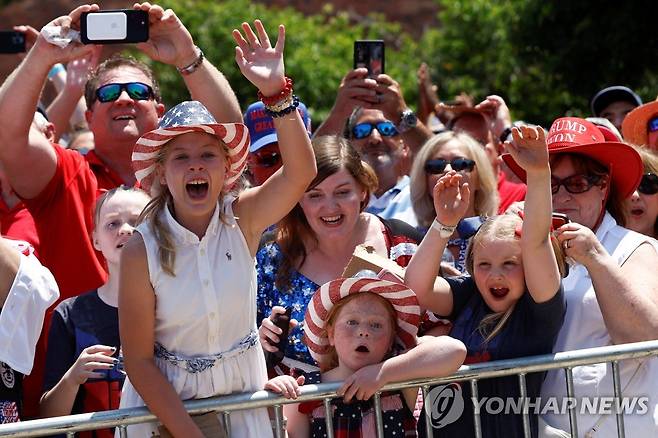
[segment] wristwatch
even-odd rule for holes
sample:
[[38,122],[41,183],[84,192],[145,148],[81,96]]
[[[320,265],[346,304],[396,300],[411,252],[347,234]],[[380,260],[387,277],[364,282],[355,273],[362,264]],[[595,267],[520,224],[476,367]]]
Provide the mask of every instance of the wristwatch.
[[454,232],[457,227],[455,224],[455,226],[451,226],[445,225],[440,222],[435,218],[431,226],[431,228],[436,230],[439,232],[439,236],[442,238],[446,239],[450,237]]
[[403,133],[408,131],[416,126],[418,120],[416,115],[411,109],[407,108],[400,114],[400,121],[397,126],[398,132]]

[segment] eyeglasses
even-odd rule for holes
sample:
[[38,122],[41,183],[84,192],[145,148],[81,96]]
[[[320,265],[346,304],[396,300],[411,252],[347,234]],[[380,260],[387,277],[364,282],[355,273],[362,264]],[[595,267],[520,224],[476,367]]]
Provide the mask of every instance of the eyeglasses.
[[647,173],[642,176],[641,182],[638,187],[638,192],[644,194],[648,195],[652,195],[658,193],[658,175],[651,173]]
[[352,130],[353,137],[356,139],[362,139],[367,137],[371,135],[373,129],[377,129],[380,134],[385,137],[391,137],[397,135],[398,133],[397,129],[393,123],[389,121],[382,121],[375,123],[361,123],[354,126]]
[[648,130],[649,132],[653,132],[658,131],[658,117],[656,117],[649,121],[648,126]]
[[438,159],[428,160],[425,164],[424,168],[425,172],[432,174],[439,174],[444,173],[446,167],[449,163],[452,169],[458,172],[463,171],[470,172],[474,169],[475,165],[475,161],[470,159],[459,157],[461,158],[456,158],[450,161],[442,159]]
[[572,194],[578,194],[586,192],[601,181],[601,177],[598,176],[578,174],[562,179],[551,176],[551,188],[552,194],[556,194],[559,190],[561,186],[565,187],[566,191]]
[[265,167],[267,168],[275,166],[281,162],[281,155],[276,152],[272,152],[272,153],[260,155],[256,153],[252,154],[255,160],[255,164],[261,167]]
[[152,86],[139,82],[130,82],[128,83],[112,83],[101,86],[96,91],[97,100],[103,103],[111,102],[117,100],[124,89],[130,98],[136,100],[147,100],[155,96],[151,87]]

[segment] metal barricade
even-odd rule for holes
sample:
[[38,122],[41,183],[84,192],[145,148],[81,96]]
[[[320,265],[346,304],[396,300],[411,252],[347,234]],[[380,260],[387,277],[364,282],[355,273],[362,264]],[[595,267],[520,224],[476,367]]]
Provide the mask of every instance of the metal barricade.
[[[478,380],[489,378],[518,375],[521,397],[526,396],[525,375],[531,373],[559,369],[565,370],[568,397],[574,397],[572,368],[577,366],[611,362],[615,400],[620,400],[622,396],[619,369],[619,360],[647,358],[658,355],[658,340],[610,346],[522,358],[489,362],[463,366],[453,375],[438,379],[420,379],[386,385],[381,391],[398,390],[406,388],[421,387],[425,399],[430,386],[468,380],[474,399],[478,398]],[[282,405],[322,399],[325,406],[328,437],[333,438],[331,423],[331,399],[337,397],[336,392],[341,386],[340,382],[315,385],[304,385],[301,389],[301,395],[295,400],[290,400],[266,391],[237,394],[200,400],[191,400],[184,403],[189,413],[196,414],[217,411],[223,412],[226,426],[230,435],[230,412],[239,410],[268,407],[273,407],[275,414],[275,437],[284,436]],[[117,427],[122,438],[126,436],[126,426],[139,423],[154,422],[158,419],[145,408],[133,408],[50,418],[0,425],[0,436],[13,437],[31,437],[64,434],[72,438],[76,432]],[[384,436],[382,422],[380,397],[378,392],[374,399],[378,437]],[[575,407],[570,407],[571,436],[578,436]],[[622,411],[616,409],[618,437],[625,437]],[[523,420],[525,436],[530,436],[530,419],[528,409],[524,409]],[[480,438],[482,434],[478,411],[474,411],[475,436]],[[428,435],[431,436],[430,413],[424,408]]]

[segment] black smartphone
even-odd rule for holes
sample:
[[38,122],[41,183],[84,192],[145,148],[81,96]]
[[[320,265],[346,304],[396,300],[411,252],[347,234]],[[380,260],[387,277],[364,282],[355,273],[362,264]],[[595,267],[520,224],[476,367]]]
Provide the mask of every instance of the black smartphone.
[[559,213],[554,212],[553,214],[552,212],[552,226],[553,230],[557,230],[560,227],[570,222],[570,221],[569,217],[565,214]]
[[385,45],[383,40],[358,40],[354,42],[354,68],[368,68],[368,77],[374,77],[385,72]]
[[292,308],[293,307],[287,307],[285,313],[281,314],[276,314],[273,319],[274,324],[282,330],[282,332],[279,336],[279,341],[276,346],[279,349],[275,352],[265,352],[266,367],[271,368],[279,364],[283,360],[288,344],[288,337]]
[[149,38],[149,20],[147,11],[138,10],[125,9],[121,10],[107,10],[83,13],[81,17],[81,40],[83,44],[120,44],[146,42]]
[[25,37],[23,33],[14,31],[0,31],[0,53],[7,54],[11,54],[22,53],[26,51]]

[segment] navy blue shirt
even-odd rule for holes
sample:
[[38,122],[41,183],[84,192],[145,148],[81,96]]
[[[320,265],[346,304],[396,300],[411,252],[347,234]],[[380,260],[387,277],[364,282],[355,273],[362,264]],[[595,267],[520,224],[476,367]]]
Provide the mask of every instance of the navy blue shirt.
[[[563,322],[566,306],[561,285],[553,298],[543,303],[535,303],[527,289],[517,303],[511,315],[499,333],[486,344],[478,327],[483,318],[493,312],[487,305],[478,291],[473,278],[469,276],[446,278],[451,287],[453,295],[453,312],[450,318],[454,323],[450,336],[463,341],[467,348],[467,356],[465,364],[524,357],[551,353],[558,333]],[[481,405],[480,415],[483,437],[524,437],[522,415],[502,412],[494,415],[486,414],[486,403]],[[463,382],[461,386],[461,392],[464,402],[464,410],[459,419],[440,428],[433,428],[435,437],[465,437],[474,435],[473,414],[473,403],[471,399],[470,382]],[[517,375],[480,380],[478,382],[478,395],[480,399],[496,397],[505,402],[508,397],[517,405],[520,399],[520,392]],[[526,374],[527,395],[533,402],[540,394],[540,389],[545,373]],[[533,415],[531,410],[530,420],[532,436],[537,436],[537,415]],[[425,416],[421,415],[418,431],[424,436]],[[495,409],[499,407],[499,402],[491,403],[491,407]]]

